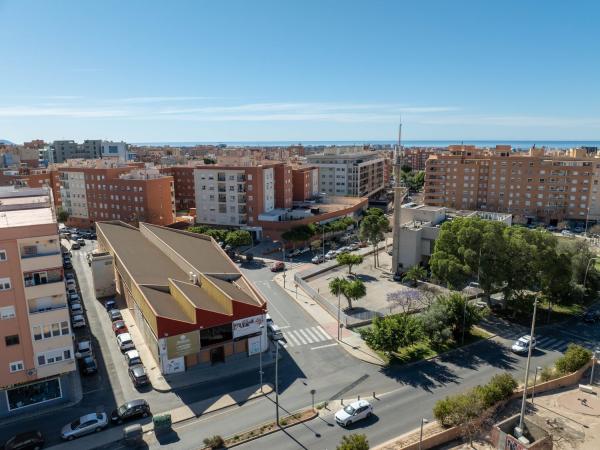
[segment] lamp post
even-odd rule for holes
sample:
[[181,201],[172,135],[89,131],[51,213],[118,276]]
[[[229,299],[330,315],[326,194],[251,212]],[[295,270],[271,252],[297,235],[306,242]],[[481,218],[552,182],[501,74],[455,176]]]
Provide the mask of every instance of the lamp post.
[[341,340],[341,329],[340,325],[341,307],[340,302],[341,294],[341,290],[340,290],[337,295],[338,299],[337,318],[337,339],[340,340]]
[[429,422],[427,419],[423,418],[421,420],[420,433],[418,449],[421,450],[423,433],[423,428],[424,424]]
[[276,422],[278,427],[280,426],[279,419],[279,411],[278,390],[278,354],[279,344],[279,340],[275,341],[276,346],[275,365],[275,396],[276,418]]
[[464,297],[463,314],[463,319],[462,334],[461,345],[465,345],[464,344],[465,331],[466,317],[467,299],[465,298]]
[[593,352],[592,359],[592,363],[590,379],[590,386],[593,385],[594,375],[594,370],[596,363],[597,352],[600,350],[598,347],[596,347]]
[[532,319],[528,352],[525,375],[524,388],[522,399],[521,411],[519,421],[519,427],[522,431],[523,427],[523,423],[525,412],[526,399],[527,395],[528,380],[531,358],[532,351],[532,347],[531,343],[534,338],[535,324],[536,313],[537,309],[538,299],[536,298],[534,305],[533,315]]
[[316,392],[315,388],[314,390],[313,388],[310,392],[310,393],[312,397],[312,408],[314,411],[315,407],[314,404],[314,400]]
[[535,371],[534,380],[532,391],[532,395],[531,400],[532,405],[534,404],[534,400],[535,390],[537,378],[537,373],[542,370],[542,367],[538,366],[537,366]]
[[285,254],[285,245],[283,241],[282,242],[282,252],[283,270],[283,287],[285,290],[286,280],[286,273]]
[[262,359],[262,349],[263,335],[264,325],[260,325],[260,342],[259,363],[259,368],[260,384],[260,388],[261,394],[263,391],[263,380]]

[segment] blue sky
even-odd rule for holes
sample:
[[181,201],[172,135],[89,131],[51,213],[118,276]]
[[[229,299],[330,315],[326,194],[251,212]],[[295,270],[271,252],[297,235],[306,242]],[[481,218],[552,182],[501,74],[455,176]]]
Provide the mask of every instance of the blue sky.
[[394,139],[399,115],[403,118],[406,139],[576,139],[585,140],[600,139],[600,43],[597,20],[600,15],[600,2],[592,1],[404,1],[258,0],[170,1],[57,1],[0,0],[0,137],[18,142],[35,138],[54,139],[106,138],[138,142],[162,141],[335,140]]

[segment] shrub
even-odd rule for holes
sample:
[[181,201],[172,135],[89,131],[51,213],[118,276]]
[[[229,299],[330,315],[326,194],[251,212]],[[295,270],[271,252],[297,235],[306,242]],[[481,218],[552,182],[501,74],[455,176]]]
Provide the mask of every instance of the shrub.
[[209,438],[205,438],[203,441],[206,447],[210,448],[212,450],[222,449],[224,446],[224,442],[223,438],[219,435],[215,435]]
[[435,355],[435,353],[426,341],[421,341],[404,348],[400,349],[395,356],[400,361],[405,362],[409,362],[424,359]]
[[540,378],[541,382],[544,382],[549,381],[558,377],[559,375],[554,369],[553,367],[544,367],[540,373]]
[[590,351],[576,344],[569,344],[569,345],[564,355],[555,362],[555,366],[558,373],[562,375],[574,372],[578,370],[590,361],[592,354]]
[[337,446],[336,450],[369,450],[369,444],[367,438],[365,434],[352,434],[343,436],[340,445]]

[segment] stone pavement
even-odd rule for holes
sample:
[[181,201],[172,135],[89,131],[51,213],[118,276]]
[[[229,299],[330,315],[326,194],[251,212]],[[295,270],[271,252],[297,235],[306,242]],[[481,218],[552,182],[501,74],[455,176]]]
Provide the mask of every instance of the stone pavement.
[[[295,272],[300,272],[313,264],[305,264],[286,271],[287,279],[285,289],[289,296],[297,302],[333,339],[337,339],[337,318],[332,316],[316,302],[300,287],[296,288],[293,281]],[[361,338],[359,334],[346,328],[342,328],[340,343],[342,348],[354,357],[368,363],[382,366],[386,364],[376,353],[371,350]],[[279,273],[274,279],[283,289],[283,273]]]
[[[250,356],[248,358],[219,365],[199,368],[191,368],[182,373],[164,376],[161,372],[154,358],[141,335],[137,326],[129,310],[126,308],[121,310],[122,315],[145,367],[152,386],[155,391],[165,393],[177,389],[203,383],[208,381],[222,378],[226,376],[231,376],[250,371],[258,372],[260,364],[259,355]],[[274,364],[275,360],[272,351],[265,351],[262,356],[262,365],[265,367]]]
[[[166,411],[162,414],[171,413],[172,424],[174,424],[230,407],[235,406],[271,393],[273,389],[270,385],[263,385],[262,390],[254,387],[235,391],[220,397],[215,397],[176,408],[170,411]],[[98,433],[94,433],[72,441],[59,444],[48,448],[55,450],[76,450],[82,448],[91,448],[106,447],[121,440],[123,436],[123,428],[128,424],[121,426],[110,426],[106,429]],[[148,432],[153,430],[153,422],[147,418],[142,427],[144,432]],[[106,412],[110,415],[110,410]]]
[[555,400],[560,407],[575,413],[598,417],[600,414],[600,399],[598,396],[597,391],[593,394],[582,392],[577,389],[573,389],[562,394]]

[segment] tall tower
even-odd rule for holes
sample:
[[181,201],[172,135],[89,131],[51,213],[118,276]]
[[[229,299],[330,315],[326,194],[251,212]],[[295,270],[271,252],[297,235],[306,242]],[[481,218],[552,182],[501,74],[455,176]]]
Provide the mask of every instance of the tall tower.
[[400,186],[401,172],[401,165],[403,153],[402,144],[402,123],[400,119],[398,131],[398,142],[395,153],[394,162],[394,204],[392,235],[393,240],[392,263],[391,270],[393,274],[399,272],[400,237],[401,213],[401,206],[407,193],[406,188]]

